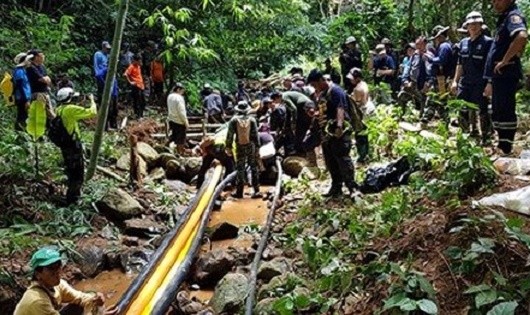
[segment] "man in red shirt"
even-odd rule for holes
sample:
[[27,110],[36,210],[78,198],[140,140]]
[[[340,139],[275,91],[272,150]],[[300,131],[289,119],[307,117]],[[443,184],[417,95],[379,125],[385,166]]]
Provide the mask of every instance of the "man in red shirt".
[[140,55],[135,55],[132,62],[127,69],[124,74],[128,81],[131,87],[131,98],[133,102],[134,113],[138,119],[143,117],[143,112],[145,108],[145,100],[143,92],[145,87],[141,71],[141,66],[142,64]]

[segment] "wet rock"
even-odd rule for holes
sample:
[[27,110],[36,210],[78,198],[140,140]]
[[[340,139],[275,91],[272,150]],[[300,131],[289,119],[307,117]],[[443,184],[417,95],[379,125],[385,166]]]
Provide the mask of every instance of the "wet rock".
[[240,229],[236,226],[227,222],[222,222],[210,228],[209,237],[211,241],[225,240],[230,239],[237,238],[239,230]]
[[257,275],[258,279],[262,279],[266,281],[270,281],[274,277],[284,274],[292,270],[291,265],[291,261],[283,257],[277,257],[270,261],[263,262],[259,268]]
[[146,218],[142,219],[131,219],[124,221],[125,227],[125,234],[133,236],[145,237],[154,234],[162,234],[166,230],[165,226],[150,219]]
[[108,251],[105,253],[106,267],[108,269],[112,269],[119,268],[121,267],[121,263],[120,256],[118,252],[114,250],[110,250],[112,251]]
[[148,263],[150,259],[153,255],[153,251],[143,248],[136,248],[128,249],[120,253],[120,261],[122,269],[126,272],[132,272],[139,273]]
[[144,159],[147,164],[148,168],[152,168],[156,166],[156,163],[159,155],[157,151],[152,147],[148,144],[144,142],[138,142],[137,144],[138,154]]
[[132,218],[141,214],[143,209],[139,202],[134,199],[133,197],[123,190],[119,188],[111,188],[107,193],[100,201],[96,202],[97,209],[104,215],[112,219],[117,220],[126,220]]
[[165,168],[166,177],[169,179],[173,180],[186,181],[187,177],[186,170],[185,166],[176,160],[170,160],[165,164]]
[[[119,158],[116,164],[116,167],[120,170],[125,171],[129,171],[130,169],[130,154],[125,154]],[[144,177],[147,176],[147,164],[143,158],[139,156],[139,169],[140,175]]]
[[207,307],[201,303],[191,299],[186,291],[182,291],[177,294],[177,303],[179,310],[183,313],[181,314],[190,315],[194,315],[202,311]]
[[232,270],[232,269],[236,264],[236,258],[225,249],[217,249],[200,255],[195,265],[196,269],[194,275],[195,282],[202,286],[208,286],[216,283]]
[[184,163],[186,171],[187,176],[189,177],[189,181],[191,181],[194,177],[198,175],[200,168],[202,164],[202,158],[200,157],[187,157],[189,158],[185,158],[185,162]]
[[154,169],[153,169],[145,179],[146,182],[159,182],[165,179],[166,174],[163,168],[159,167],[158,167]]
[[106,241],[102,239],[97,239],[95,240],[81,240],[77,246],[76,250],[79,255],[74,255],[74,259],[79,265],[80,270],[85,276],[89,277],[93,277],[103,271],[105,266],[105,252],[104,250],[107,245]]
[[235,314],[241,310],[244,304],[248,288],[248,280],[245,275],[234,273],[226,275],[216,286],[214,295],[210,303],[213,309],[216,314],[224,313]]
[[181,192],[188,189],[188,185],[185,183],[179,180],[175,180],[166,179],[164,182],[165,186],[170,190],[177,192]]
[[526,215],[530,215],[530,186],[528,186],[514,191],[503,193],[495,194],[491,196],[480,199],[477,203],[482,206],[496,206],[501,207]]
[[310,181],[319,179],[321,175],[321,171],[320,168],[316,167],[304,167],[301,171],[299,175],[299,177],[303,178]]
[[503,158],[498,158],[494,163],[495,168],[502,174],[517,175],[526,175],[530,174],[530,159]]
[[122,240],[122,244],[126,246],[131,246],[131,247],[140,245],[139,244],[139,238],[134,236],[125,236]]
[[303,168],[308,166],[309,164],[307,160],[305,158],[296,156],[290,156],[285,159],[282,163],[282,167],[285,173],[286,174],[292,177],[298,177],[301,172],[302,172]]
[[99,234],[99,236],[108,240],[117,240],[117,237],[115,232],[111,226],[107,224],[105,227],[103,227]]
[[254,309],[254,314],[259,315],[265,315],[274,314],[274,302],[275,304],[277,300],[278,302],[278,298],[266,298],[261,300],[256,304],[256,305]]

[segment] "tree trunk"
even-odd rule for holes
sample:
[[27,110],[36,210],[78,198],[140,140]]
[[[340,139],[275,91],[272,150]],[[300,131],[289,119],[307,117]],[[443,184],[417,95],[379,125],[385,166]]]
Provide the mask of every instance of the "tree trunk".
[[408,12],[408,25],[407,27],[409,34],[415,34],[414,21],[414,6],[415,0],[411,0],[409,1]]
[[121,0],[115,27],[112,45],[113,49],[111,51],[108,70],[101,104],[98,115],[97,127],[95,133],[91,152],[90,161],[87,171],[86,177],[88,181],[93,177],[96,167],[102,140],[104,128],[106,124],[108,111],[112,89],[115,78],[123,33],[129,2],[129,0]]

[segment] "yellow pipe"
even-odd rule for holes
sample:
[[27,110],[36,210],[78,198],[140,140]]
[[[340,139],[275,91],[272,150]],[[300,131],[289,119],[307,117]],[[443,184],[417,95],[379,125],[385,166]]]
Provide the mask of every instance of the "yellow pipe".
[[197,232],[198,224],[207,205],[215,189],[216,184],[221,176],[222,168],[219,164],[215,169],[208,187],[201,197],[197,206],[179,234],[175,238],[160,262],[152,273],[148,280],[143,286],[128,308],[123,313],[129,315],[150,314],[150,311],[158,299],[154,299],[157,289],[161,293],[171,278],[167,277],[168,273],[176,267],[183,260],[190,248],[193,237],[189,236],[195,236]]

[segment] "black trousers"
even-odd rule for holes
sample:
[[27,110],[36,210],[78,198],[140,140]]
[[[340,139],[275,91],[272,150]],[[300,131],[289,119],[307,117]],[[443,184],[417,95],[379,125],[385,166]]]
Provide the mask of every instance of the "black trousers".
[[[116,97],[111,95],[111,97],[107,116],[107,120],[106,129],[110,128],[117,129],[117,117],[118,113],[117,102],[117,95]],[[101,105],[103,99],[104,83],[99,80],[96,80],[97,86],[97,92],[96,96],[97,98],[98,104]]]
[[211,166],[212,162],[217,159],[225,169],[225,177],[230,174],[234,171],[234,162],[233,157],[229,156],[225,153],[224,146],[220,145],[214,145],[214,148],[207,155],[203,157],[201,167],[198,174],[197,183],[197,189],[199,189],[203,183],[205,179],[205,175],[208,170]]
[[351,134],[345,134],[340,139],[332,136],[323,142],[322,143],[322,149],[326,167],[330,173],[332,181],[331,185],[331,189],[340,191],[342,189],[342,185],[345,184],[348,189],[352,190],[356,188],[357,186],[354,180],[354,166],[351,158],[350,153],[352,147]]
[[[482,133],[482,137],[484,140],[490,137],[492,132],[491,118],[488,112],[488,104],[487,99],[482,95],[485,87],[482,83],[478,85],[460,85],[458,91],[457,98],[475,104],[479,107],[480,127]],[[465,132],[470,131],[471,127],[475,124],[476,117],[475,112],[477,111],[470,109],[465,109],[460,112],[459,122],[461,127]]]
[[131,86],[131,97],[133,104],[134,113],[136,116],[136,118],[142,118],[145,108],[145,98],[142,90],[139,88],[135,86]]
[[26,121],[28,117],[28,113],[26,109],[26,102],[22,102],[18,100],[15,103],[15,104],[17,108],[17,113],[15,125],[15,130],[17,130],[21,131],[25,130],[26,125]]
[[498,148],[506,153],[510,153],[512,149],[517,127],[516,104],[516,97],[517,85],[519,80],[516,78],[494,78],[492,84],[492,115],[493,127],[497,133],[499,138]]
[[82,143],[77,139],[73,144],[65,147],[62,147],[61,150],[64,161],[65,167],[65,173],[67,177],[67,186],[68,188],[66,198],[67,203],[75,203],[79,198],[81,194],[81,190],[84,180],[84,172],[83,149]]

